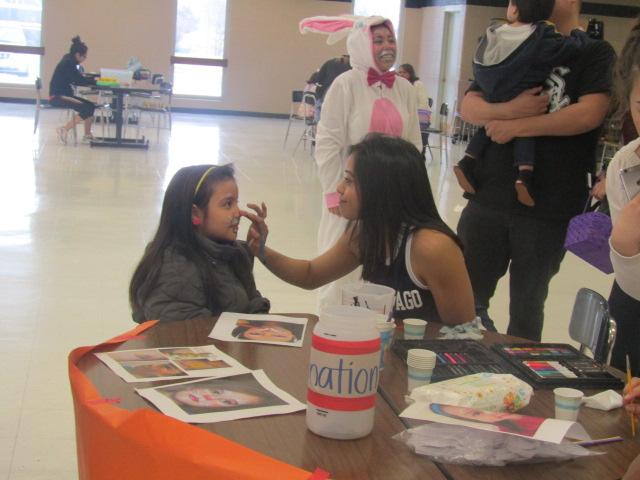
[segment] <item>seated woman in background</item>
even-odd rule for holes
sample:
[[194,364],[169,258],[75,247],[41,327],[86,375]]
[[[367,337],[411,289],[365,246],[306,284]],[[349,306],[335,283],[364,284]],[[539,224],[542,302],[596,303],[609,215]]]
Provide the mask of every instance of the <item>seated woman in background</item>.
[[271,303],[257,291],[253,275],[253,257],[244,243],[236,240],[241,213],[238,206],[238,190],[232,165],[219,166],[199,165],[181,168],[169,183],[164,199],[158,229],[153,239],[147,246],[145,252],[132,277],[129,292],[129,298],[134,320],[139,323],[149,320],[182,320],[197,317],[216,315],[224,311],[247,313],[267,313]]
[[[402,64],[396,73],[407,80],[413,85],[417,98],[417,106],[418,110],[426,111],[431,109],[430,107],[424,84],[419,79],[416,75],[413,66],[410,64]],[[428,142],[428,133],[421,131],[422,143],[422,154],[425,154]],[[419,113],[421,129],[430,125],[430,121],[426,123],[423,123],[425,117]]]
[[79,123],[84,122],[84,140],[92,140],[91,129],[95,104],[83,98],[74,96],[73,86],[95,85],[95,80],[83,76],[79,68],[80,64],[86,60],[88,49],[87,45],[81,41],[80,36],[73,37],[69,53],[65,54],[54,70],[49,89],[50,94],[49,103],[54,106],[70,108],[78,112],[67,124],[56,129],[60,141],[66,144],[68,132]]
[[248,245],[271,272],[286,282],[308,289],[314,289],[340,278],[363,265],[363,280],[389,286],[397,291],[394,319],[398,322],[405,318],[414,317],[454,324],[470,322],[475,318],[474,300],[459,241],[455,235],[439,216],[433,198],[423,158],[415,146],[404,140],[377,134],[368,134],[363,141],[351,147],[343,179],[338,186],[340,197],[340,214],[350,221],[347,229],[335,245],[322,255],[310,261],[293,259],[264,246],[268,230],[264,221],[267,213],[265,207],[251,206],[257,213],[244,213],[253,223],[248,235]]
[[415,71],[412,65],[407,63],[400,65],[397,74],[402,77],[409,81],[413,86],[417,96],[417,101],[418,109],[429,109],[428,98],[426,94],[426,90],[424,84],[419,79],[416,75]]

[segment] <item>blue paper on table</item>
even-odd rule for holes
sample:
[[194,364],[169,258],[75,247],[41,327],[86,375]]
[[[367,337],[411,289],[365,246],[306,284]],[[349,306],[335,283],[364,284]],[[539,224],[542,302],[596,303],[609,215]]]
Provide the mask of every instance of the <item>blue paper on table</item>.
[[609,216],[601,212],[587,212],[576,216],[571,219],[568,228],[564,246],[566,250],[570,251],[583,260],[607,274],[613,273],[613,269],[610,258],[609,238],[611,234],[612,226],[611,220]]

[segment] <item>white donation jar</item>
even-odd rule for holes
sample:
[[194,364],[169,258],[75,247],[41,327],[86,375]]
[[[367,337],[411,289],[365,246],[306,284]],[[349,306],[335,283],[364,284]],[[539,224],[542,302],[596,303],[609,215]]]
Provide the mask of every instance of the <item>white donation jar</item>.
[[309,367],[306,420],[308,428],[316,434],[333,439],[353,439],[366,436],[371,432],[374,422],[376,392],[379,378],[380,337],[376,325],[376,312],[359,307],[347,306],[331,306],[323,309],[320,318],[313,331]]

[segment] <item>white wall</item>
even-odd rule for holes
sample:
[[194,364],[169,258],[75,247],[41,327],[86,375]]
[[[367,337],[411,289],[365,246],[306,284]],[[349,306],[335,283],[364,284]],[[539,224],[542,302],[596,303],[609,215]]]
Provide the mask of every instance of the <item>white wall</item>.
[[[332,46],[326,45],[324,35],[299,35],[297,24],[302,18],[317,15],[337,15],[352,12],[352,3],[320,0],[229,0],[227,57],[229,63],[225,73],[223,97],[219,99],[175,99],[175,106],[272,113],[288,113],[291,90],[302,88],[307,77],[326,60],[345,52],[344,41]],[[43,44],[45,48],[41,73],[46,91],[52,73],[61,56],[68,50],[72,36],[80,34],[89,46],[89,55],[85,67],[90,71],[104,67],[123,67],[131,56],[137,56],[145,66],[170,78],[171,70],[169,58],[173,54],[176,0],[45,0],[43,15]],[[458,74],[451,81],[456,82],[460,93],[464,92],[471,74],[471,60],[476,42],[492,17],[504,15],[504,9],[472,6],[435,7],[404,9],[403,16],[401,63],[412,63],[425,85],[429,96],[438,99],[438,78],[441,61],[444,12],[451,8],[460,9],[465,17],[463,31],[459,33],[462,43]],[[606,37],[616,49],[620,49],[634,20],[604,17]],[[0,86],[0,97],[35,98],[33,86],[19,87]],[[607,3],[637,5],[638,0],[598,0]]]

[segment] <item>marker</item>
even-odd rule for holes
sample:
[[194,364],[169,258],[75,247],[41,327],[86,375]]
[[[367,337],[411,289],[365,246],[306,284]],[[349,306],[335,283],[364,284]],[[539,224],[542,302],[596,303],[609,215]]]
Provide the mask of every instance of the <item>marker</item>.
[[453,364],[457,364],[458,363],[453,356],[446,352],[442,354]]

